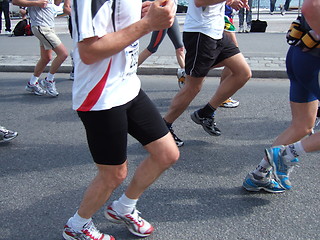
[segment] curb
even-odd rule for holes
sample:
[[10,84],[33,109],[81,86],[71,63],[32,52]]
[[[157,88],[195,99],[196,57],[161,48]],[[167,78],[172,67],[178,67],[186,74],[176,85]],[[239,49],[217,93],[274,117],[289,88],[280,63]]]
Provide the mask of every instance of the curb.
[[[266,69],[268,70],[262,69],[251,69],[252,73],[252,78],[288,78],[287,74],[285,69]],[[139,67],[137,73],[139,75],[176,75],[177,68],[167,67],[159,67]],[[0,65],[0,72],[28,72],[33,73],[35,65],[13,65],[7,64],[9,65]],[[210,70],[207,76],[210,77],[221,77],[222,68],[220,68]],[[72,65],[62,65],[56,73],[71,73]],[[49,66],[45,67],[45,72],[49,72]]]

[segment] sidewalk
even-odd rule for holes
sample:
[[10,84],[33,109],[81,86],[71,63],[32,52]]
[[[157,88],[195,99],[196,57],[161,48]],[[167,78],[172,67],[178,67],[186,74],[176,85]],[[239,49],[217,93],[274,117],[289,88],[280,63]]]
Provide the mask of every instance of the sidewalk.
[[[252,70],[253,77],[258,78],[287,78],[285,70],[285,54],[280,54],[267,52],[263,52],[255,54],[250,54],[243,50],[246,46],[247,42],[239,42],[240,48]],[[259,19],[268,21],[268,25],[266,33],[259,33],[237,34],[238,41],[249,36],[258,49],[263,47],[264,42],[255,41],[255,38],[261,38],[261,36],[265,36],[265,40],[268,41],[268,34],[277,34],[281,33],[279,37],[284,38],[286,32],[290,24],[297,17],[297,11],[288,12],[284,17],[279,14],[269,15],[267,9],[261,9]],[[178,65],[174,53],[171,55],[161,53],[161,48],[157,53],[148,58],[138,69],[138,74],[147,75],[175,75]],[[33,72],[34,66],[39,57],[37,48],[31,54],[26,55],[17,53],[15,54],[4,54],[0,50],[0,72]],[[59,35],[63,34],[68,35],[67,22],[65,18],[56,18],[56,31]],[[59,72],[69,73],[71,69],[71,60],[69,57],[63,64],[59,70]],[[179,23],[182,31],[185,17],[185,14],[178,14]],[[221,72],[221,69],[214,69],[209,72],[209,76],[219,76]],[[257,18],[256,9],[253,9],[253,14],[252,19],[255,20]],[[15,18],[12,22],[12,27],[20,20]],[[238,16],[235,16],[235,26],[238,27]],[[68,48],[71,48],[71,43],[69,44]],[[15,37],[19,39],[24,37]],[[1,39],[6,39],[5,37]]]

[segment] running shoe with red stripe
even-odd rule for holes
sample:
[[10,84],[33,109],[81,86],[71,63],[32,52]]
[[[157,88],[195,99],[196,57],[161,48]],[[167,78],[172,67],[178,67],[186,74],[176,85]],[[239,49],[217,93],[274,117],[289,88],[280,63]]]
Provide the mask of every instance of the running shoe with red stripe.
[[95,226],[91,220],[90,222],[84,225],[82,230],[79,232],[74,231],[72,228],[67,225],[65,225],[63,233],[63,238],[66,240],[115,240],[115,238],[113,236],[101,233]]
[[114,223],[120,224],[121,223],[125,223],[129,231],[133,234],[140,237],[146,237],[150,235],[154,230],[154,229],[150,223],[145,220],[141,217],[140,216],[140,212],[136,209],[133,210],[132,213],[127,214],[123,215],[118,214],[112,207],[112,205],[111,205],[109,206],[108,206],[105,212],[105,217],[110,221]]

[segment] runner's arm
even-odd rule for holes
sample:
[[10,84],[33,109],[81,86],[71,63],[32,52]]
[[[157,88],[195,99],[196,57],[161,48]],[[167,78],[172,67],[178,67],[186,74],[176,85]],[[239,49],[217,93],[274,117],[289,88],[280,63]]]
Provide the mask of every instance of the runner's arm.
[[70,0],[64,0],[63,12],[68,15],[71,15],[71,5]]
[[306,19],[310,27],[320,36],[320,0],[305,0],[302,6],[302,10],[301,8],[302,13]]
[[85,64],[92,64],[101,60],[112,56],[121,51],[128,46],[138,39],[152,31],[168,28],[173,24],[175,12],[174,11],[175,9],[174,2],[170,0],[165,6],[161,6],[163,0],[156,0],[149,8],[147,13],[142,19],[135,23],[125,28],[113,33],[109,33],[100,38],[96,37],[87,38],[82,41],[78,43],[79,52],[82,60]]
[[54,4],[57,6],[59,6],[61,4],[62,0],[54,0]]
[[48,2],[48,0],[12,0],[13,5],[15,5],[23,7],[28,7],[35,6],[43,8],[47,6]]
[[225,2],[225,0],[194,0],[196,7],[201,7],[206,6],[213,5],[223,2]]

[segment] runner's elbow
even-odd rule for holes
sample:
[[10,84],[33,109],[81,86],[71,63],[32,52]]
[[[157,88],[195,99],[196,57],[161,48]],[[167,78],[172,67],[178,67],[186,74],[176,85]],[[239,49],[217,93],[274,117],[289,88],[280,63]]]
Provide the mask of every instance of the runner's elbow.
[[79,51],[80,58],[83,63],[87,65],[90,65],[96,62],[96,60],[92,55],[92,54],[85,51]]
[[203,1],[201,0],[195,0],[194,2],[196,7],[200,7],[204,6],[203,3]]

